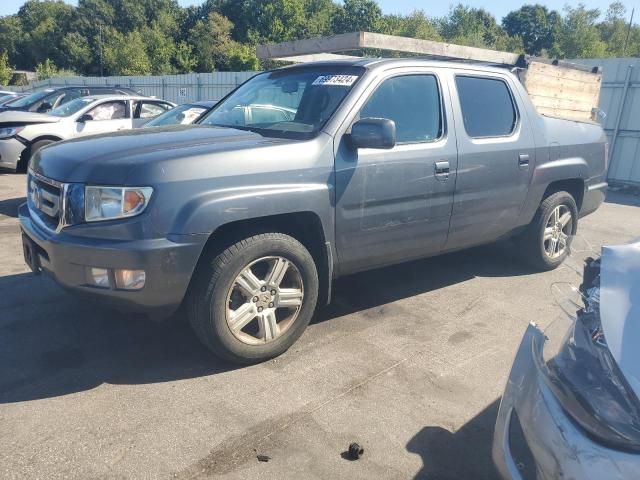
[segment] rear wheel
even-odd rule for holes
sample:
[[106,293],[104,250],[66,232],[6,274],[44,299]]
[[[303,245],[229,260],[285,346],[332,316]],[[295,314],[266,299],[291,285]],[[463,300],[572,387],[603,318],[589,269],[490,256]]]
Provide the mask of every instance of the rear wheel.
[[187,306],[189,319],[194,330],[201,341],[217,355],[234,363],[245,364],[257,363],[279,355],[288,349],[301,335],[310,321],[316,306],[318,291],[318,275],[312,256],[301,243],[289,236],[277,233],[268,233],[247,238],[233,245],[201,266],[190,290]]
[[534,267],[541,270],[551,270],[557,268],[564,260],[568,254],[572,236],[576,235],[578,224],[578,210],[574,199],[568,192],[560,191],[549,196],[542,202],[532,222],[521,236],[519,241],[524,259]]

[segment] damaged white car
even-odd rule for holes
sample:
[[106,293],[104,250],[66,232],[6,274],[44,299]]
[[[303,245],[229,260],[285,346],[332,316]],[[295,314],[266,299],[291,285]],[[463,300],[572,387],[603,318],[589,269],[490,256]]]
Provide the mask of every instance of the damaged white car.
[[534,324],[528,327],[512,368],[497,418],[493,449],[494,462],[503,477],[510,479],[640,479],[640,351],[637,344],[640,339],[640,241],[629,245],[602,248],[601,258],[585,260],[583,282],[579,288],[554,285],[564,315],[542,333]]
[[47,113],[39,113],[8,110],[0,112],[0,167],[16,170],[25,170],[30,157],[43,147],[51,143],[76,137],[131,129],[173,108],[176,104],[163,100],[141,96],[113,95],[98,95],[77,98],[55,108]]

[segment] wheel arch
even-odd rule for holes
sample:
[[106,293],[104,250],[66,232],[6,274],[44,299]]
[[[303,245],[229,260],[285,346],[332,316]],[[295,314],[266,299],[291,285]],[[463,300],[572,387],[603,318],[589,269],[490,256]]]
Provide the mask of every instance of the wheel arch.
[[31,140],[27,140],[27,144],[26,148],[22,151],[18,165],[18,171],[25,171],[29,161],[32,155],[32,146],[36,143],[43,140],[50,140],[54,142],[62,141],[63,139],[54,135],[40,135]]
[[[332,249],[321,220],[318,214],[312,211],[300,211],[238,220],[233,221],[220,225],[209,237],[199,257],[196,268],[200,265],[204,259],[214,256],[240,240],[261,233],[281,233],[291,236],[303,244],[313,257],[319,275],[319,295],[318,302],[329,303],[331,295],[331,282],[333,275],[333,256]],[[192,278],[196,276],[195,272]]]

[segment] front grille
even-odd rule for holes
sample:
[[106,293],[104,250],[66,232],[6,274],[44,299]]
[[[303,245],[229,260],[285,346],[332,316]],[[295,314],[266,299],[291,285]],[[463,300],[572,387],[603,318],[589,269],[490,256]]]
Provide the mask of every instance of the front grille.
[[61,218],[63,210],[63,193],[64,187],[61,183],[33,173],[29,173],[28,180],[28,203],[30,211],[48,228],[55,231],[61,224]]

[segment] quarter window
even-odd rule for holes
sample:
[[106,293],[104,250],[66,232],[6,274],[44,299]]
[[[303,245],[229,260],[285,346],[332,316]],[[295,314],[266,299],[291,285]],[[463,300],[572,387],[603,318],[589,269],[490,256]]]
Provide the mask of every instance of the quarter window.
[[438,84],[434,75],[407,75],[394,77],[384,81],[367,101],[360,113],[360,118],[385,118],[395,121],[396,127],[397,143],[417,143],[434,141],[442,135],[442,112]]
[[507,136],[514,132],[517,120],[516,112],[509,89],[504,81],[490,78],[466,76],[456,76],[456,86],[458,91],[465,129],[468,135],[473,138]]

